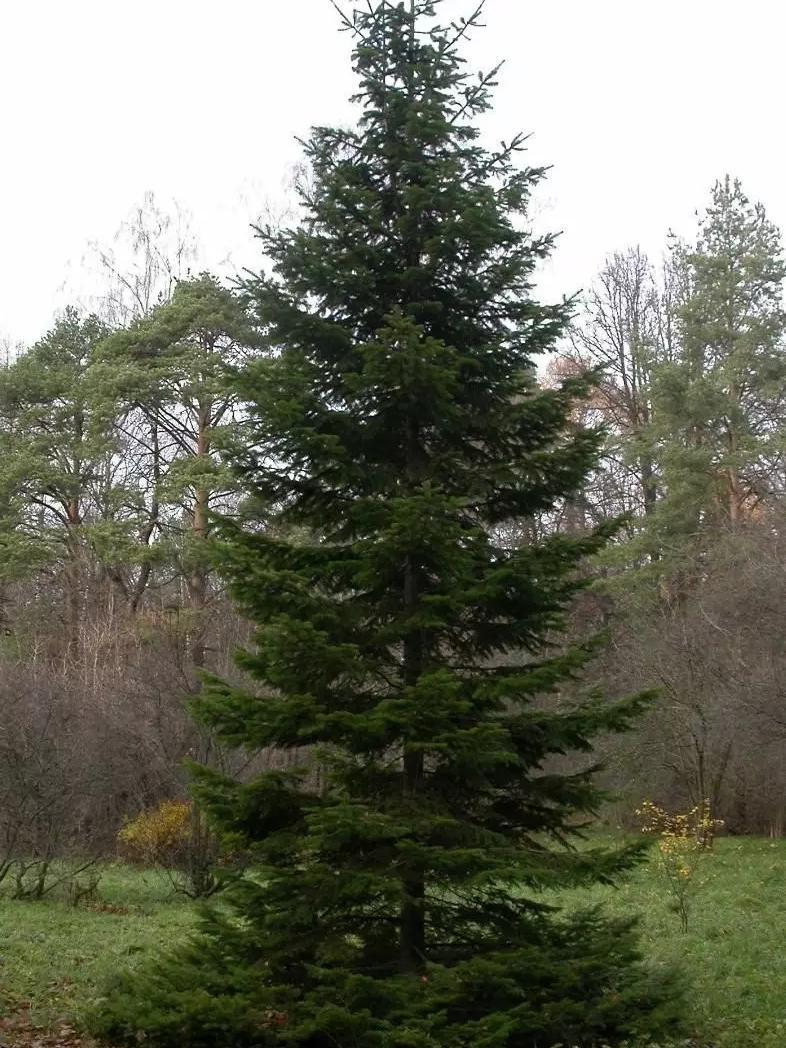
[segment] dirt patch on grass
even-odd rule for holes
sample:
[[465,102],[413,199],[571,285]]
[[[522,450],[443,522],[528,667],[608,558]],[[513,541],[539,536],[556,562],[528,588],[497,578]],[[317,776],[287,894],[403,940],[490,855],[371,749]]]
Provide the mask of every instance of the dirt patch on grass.
[[43,1028],[32,1023],[29,1008],[23,1004],[12,1014],[0,1020],[0,1048],[95,1048],[95,1042],[78,1034],[74,1027],[64,1022],[48,1028]]

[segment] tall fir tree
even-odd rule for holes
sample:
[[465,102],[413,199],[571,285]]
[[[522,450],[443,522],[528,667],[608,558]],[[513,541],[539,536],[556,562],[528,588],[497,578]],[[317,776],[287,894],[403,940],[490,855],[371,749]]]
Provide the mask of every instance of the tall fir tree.
[[353,35],[362,114],[356,130],[315,129],[305,148],[314,176],[301,196],[305,219],[296,230],[259,232],[272,270],[248,282],[247,293],[269,338],[270,356],[245,368],[238,381],[253,421],[254,441],[236,463],[246,486],[271,508],[272,528],[263,534],[225,520],[219,558],[240,607],[257,624],[255,646],[238,657],[251,682],[247,690],[209,679],[197,714],[224,742],[256,751],[269,746],[293,755],[294,765],[239,782],[195,768],[196,794],[228,841],[254,858],[252,872],[235,882],[189,946],[117,986],[102,1008],[96,1027],[105,1035],[131,1041],[141,1029],[150,1044],[403,1047],[595,1045],[635,1037],[671,1021],[674,1005],[640,965],[631,926],[592,914],[564,918],[536,897],[538,891],[612,880],[635,861],[640,849],[572,848],[570,841],[601,801],[589,766],[562,773],[550,760],[572,751],[590,755],[594,734],[626,728],[644,698],[608,704],[595,697],[560,709],[535,700],[566,686],[591,656],[593,643],[566,652],[552,646],[578,582],[576,566],[605,541],[602,533],[510,549],[498,537],[505,522],[546,509],[577,490],[596,458],[599,435],[567,426],[571,404],[587,390],[587,378],[572,378],[556,389],[539,388],[534,362],[563,332],[570,307],[539,305],[532,296],[533,272],[553,244],[526,229],[527,200],[545,171],[516,167],[522,136],[489,151],[481,144],[475,122],[489,107],[496,74],[469,76],[459,47],[481,16],[440,27],[433,0],[384,1],[345,20]]

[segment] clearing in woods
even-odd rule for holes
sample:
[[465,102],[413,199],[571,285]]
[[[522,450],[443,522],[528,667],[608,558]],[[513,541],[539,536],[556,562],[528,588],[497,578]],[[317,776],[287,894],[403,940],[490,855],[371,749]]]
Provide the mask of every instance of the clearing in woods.
[[[786,841],[725,837],[700,866],[687,935],[680,932],[678,918],[670,909],[668,895],[653,862],[642,867],[619,889],[597,889],[573,894],[577,905],[601,901],[615,911],[640,914],[645,947],[653,965],[680,963],[691,982],[689,1040],[680,1040],[680,1048],[782,1048],[786,1043],[786,952],[782,947],[786,922]],[[100,901],[89,908],[74,909],[59,901],[21,902],[0,898],[0,1046],[11,1048],[86,1048],[91,1042],[79,1035],[80,1021],[110,974],[170,945],[194,927],[195,907],[185,899],[173,896],[167,882],[154,873],[144,873],[113,865],[106,868],[100,886]]]

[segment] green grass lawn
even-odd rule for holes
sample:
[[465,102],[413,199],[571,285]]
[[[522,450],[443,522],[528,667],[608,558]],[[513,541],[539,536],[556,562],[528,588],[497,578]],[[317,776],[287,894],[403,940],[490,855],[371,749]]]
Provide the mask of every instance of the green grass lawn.
[[625,884],[616,889],[600,888],[574,895],[581,901],[602,902],[610,912],[640,915],[644,950],[654,965],[678,964],[689,978],[689,1040],[678,1043],[707,1048],[786,1048],[786,842],[747,838],[719,838],[713,852],[703,857],[698,868],[688,931],[683,935],[677,914],[670,908],[668,892],[653,860],[636,871]]
[[146,874],[121,866],[108,866],[103,873],[99,888],[99,904],[90,908],[75,908],[60,901],[21,902],[0,897],[0,1017],[29,1006],[31,1019],[37,1026],[63,1019],[78,1022],[84,1006],[97,995],[108,975],[166,947],[185,936],[194,923],[195,907],[181,896],[174,895],[167,881],[155,873]]
[[[645,948],[654,965],[679,963],[691,981],[688,1044],[710,1048],[786,1048],[786,841],[720,839],[700,867],[688,934],[681,934],[677,917],[670,909],[667,892],[653,864],[642,867],[619,889],[597,889],[572,896],[577,903],[603,901],[611,911],[640,914]],[[0,1011],[10,1012],[29,1001],[35,1023],[78,1020],[82,1010],[97,993],[108,974],[171,945],[193,927],[195,907],[172,895],[166,883],[157,877],[114,866],[106,870],[99,890],[106,909],[74,909],[57,900],[34,903],[0,899]]]

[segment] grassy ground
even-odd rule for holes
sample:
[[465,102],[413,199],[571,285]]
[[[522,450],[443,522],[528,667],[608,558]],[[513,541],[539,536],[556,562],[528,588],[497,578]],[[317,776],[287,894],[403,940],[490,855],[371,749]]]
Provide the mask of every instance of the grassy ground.
[[91,907],[74,908],[61,901],[20,902],[0,897],[0,1016],[24,1011],[34,1025],[47,1025],[61,1019],[78,1023],[82,1009],[97,994],[109,974],[167,946],[187,934],[194,922],[195,908],[182,897],[173,895],[169,882],[155,873],[145,874],[120,866],[109,866],[103,873],[99,888],[99,902]]
[[644,865],[620,889],[595,889],[583,895],[581,901],[602,901],[611,912],[639,914],[645,952],[654,965],[677,963],[687,974],[690,985],[689,1010],[690,1040],[681,1043],[702,1048],[786,1048],[786,842],[746,838],[718,839],[714,852],[705,856],[698,867],[687,934],[681,933],[678,915],[670,908],[668,892],[654,862]]
[[[786,1045],[786,842],[751,839],[722,839],[700,868],[688,933],[681,934],[677,917],[670,909],[667,892],[654,866],[644,866],[621,889],[597,889],[577,897],[577,902],[603,901],[611,911],[640,913],[645,946],[653,964],[680,963],[691,980],[689,1044],[708,1048],[782,1048]],[[0,899],[0,1012],[12,1013],[27,1003],[34,1024],[79,1021],[80,1013],[109,973],[169,945],[193,927],[194,907],[172,896],[166,884],[156,877],[111,866],[105,873],[100,888],[104,909],[73,909],[60,902],[23,903]]]

